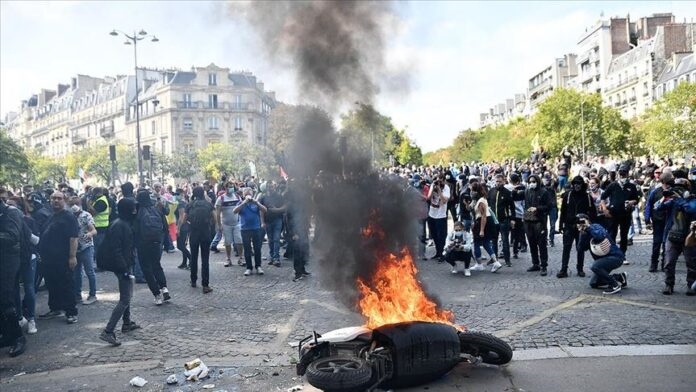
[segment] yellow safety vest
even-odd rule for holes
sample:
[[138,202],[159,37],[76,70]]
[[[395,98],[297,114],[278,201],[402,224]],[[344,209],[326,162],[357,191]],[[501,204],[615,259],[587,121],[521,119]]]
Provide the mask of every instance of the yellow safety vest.
[[95,228],[108,228],[109,224],[110,209],[108,199],[103,195],[96,200],[98,201],[103,201],[106,205],[106,209],[100,213],[96,213],[93,217],[95,224]]

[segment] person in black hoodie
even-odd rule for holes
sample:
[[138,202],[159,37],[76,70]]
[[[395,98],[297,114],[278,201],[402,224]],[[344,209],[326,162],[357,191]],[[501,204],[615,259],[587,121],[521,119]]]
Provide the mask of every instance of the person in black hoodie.
[[528,180],[528,187],[525,192],[524,211],[524,223],[533,265],[527,272],[540,271],[541,276],[547,276],[547,271],[548,257],[546,224],[547,216],[552,204],[551,196],[542,185],[538,175],[532,173]]
[[171,297],[167,288],[167,284],[165,275],[161,265],[162,247],[162,241],[164,233],[166,230],[166,222],[160,210],[153,204],[149,191],[143,189],[137,193],[136,200],[138,203],[138,210],[134,227],[135,240],[139,262],[147,284],[154,297],[155,305],[162,305],[164,301],[169,301]]
[[101,340],[105,341],[114,346],[118,346],[122,343],[117,339],[114,330],[119,320],[123,319],[121,332],[126,333],[141,327],[131,320],[130,305],[133,292],[134,278],[132,271],[135,261],[135,253],[133,225],[137,212],[135,200],[131,198],[124,198],[117,203],[118,219],[112,223],[107,232],[103,246],[106,247],[100,255],[99,262],[104,256],[108,260],[109,268],[117,277],[119,285],[119,301],[114,309],[106,326],[99,336]]
[[591,222],[595,220],[597,214],[595,205],[587,191],[587,185],[582,176],[576,176],[572,179],[570,189],[563,193],[560,212],[560,220],[559,227],[563,235],[563,244],[561,268],[557,274],[557,278],[564,278],[569,276],[567,272],[572,246],[575,241],[577,252],[577,275],[581,277],[585,277],[584,268],[584,251],[581,251],[578,243],[580,234],[577,228],[576,223],[578,214],[584,214],[590,217]]
[[512,192],[505,187],[505,179],[504,174],[500,173],[495,175],[496,186],[488,194],[488,204],[496,215],[499,222],[499,229],[493,242],[494,251],[498,256],[498,244],[497,237],[499,233],[502,240],[502,250],[506,266],[511,267],[510,252],[510,221],[515,213],[515,209]]

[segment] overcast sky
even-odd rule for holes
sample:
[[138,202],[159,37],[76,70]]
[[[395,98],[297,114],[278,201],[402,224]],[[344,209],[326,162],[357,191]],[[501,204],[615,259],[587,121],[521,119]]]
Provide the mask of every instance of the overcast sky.
[[[460,130],[477,126],[479,113],[519,92],[525,92],[528,78],[565,53],[574,52],[578,39],[585,29],[595,23],[603,12],[605,17],[630,14],[633,19],[659,12],[672,12],[680,21],[696,19],[696,7],[693,2],[682,1],[552,2],[444,2],[424,1],[398,4],[399,29],[388,38],[387,60],[391,64],[409,65],[412,84],[408,94],[381,94],[376,102],[378,110],[391,117],[398,127],[407,127],[407,132],[426,152],[449,145]],[[139,66],[176,67],[186,70],[193,66],[205,66],[211,63],[234,70],[250,70],[265,83],[266,89],[276,91],[278,99],[291,103],[302,102],[301,92],[296,91],[291,70],[278,66],[261,54],[252,31],[227,15],[223,2],[145,1],[38,2],[1,0],[0,9],[0,112],[3,116],[41,88],[55,89],[57,83],[67,83],[75,73],[99,76],[133,73],[132,49],[107,33],[113,28],[131,31],[142,28],[159,36],[159,43],[145,42],[139,49]]]

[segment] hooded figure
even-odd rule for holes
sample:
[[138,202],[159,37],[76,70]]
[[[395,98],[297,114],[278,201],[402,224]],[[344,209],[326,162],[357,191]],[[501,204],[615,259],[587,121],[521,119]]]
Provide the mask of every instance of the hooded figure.
[[[528,177],[528,186],[525,195],[525,202],[524,207],[525,213],[524,220],[534,222],[546,222],[546,217],[553,203],[550,196],[544,186],[543,188],[539,175],[533,174]],[[533,212],[529,210],[533,208]]]
[[[568,276],[567,270],[571,251],[574,242],[578,244],[579,238],[579,234],[576,224],[578,215],[587,216],[589,221],[595,220],[597,215],[595,205],[587,191],[587,185],[582,176],[575,176],[570,183],[570,188],[562,194],[559,226],[563,236],[563,248],[562,253],[561,268],[557,275],[558,278],[564,278]],[[577,246],[577,263],[576,267],[578,276],[585,277],[584,268],[584,250],[582,251]]]

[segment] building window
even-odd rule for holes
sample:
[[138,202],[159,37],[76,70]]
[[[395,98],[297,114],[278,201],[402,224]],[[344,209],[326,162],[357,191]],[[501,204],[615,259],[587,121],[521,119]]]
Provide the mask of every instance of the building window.
[[152,135],[155,135],[156,133],[156,121],[152,120],[154,121],[151,121],[151,125]]
[[210,94],[209,97],[208,107],[214,109],[218,108],[218,99],[217,94]]
[[235,98],[235,108],[238,109],[242,109],[242,96],[240,95],[236,95]]
[[191,102],[191,94],[189,93],[185,93],[183,96],[183,101],[184,105],[182,105],[186,108],[188,108],[192,107]]
[[241,116],[237,116],[236,118],[235,116],[235,125],[234,130],[237,131],[241,131],[242,129],[242,120]]
[[208,76],[208,83],[210,86],[214,86],[217,85],[217,80],[216,76],[218,76],[214,73],[209,73]]
[[183,122],[183,129],[187,131],[189,131],[193,129],[193,122],[192,118],[184,118],[182,124]]
[[216,130],[219,128],[218,125],[218,118],[215,116],[211,116],[209,117],[208,118],[208,129],[211,130]]

